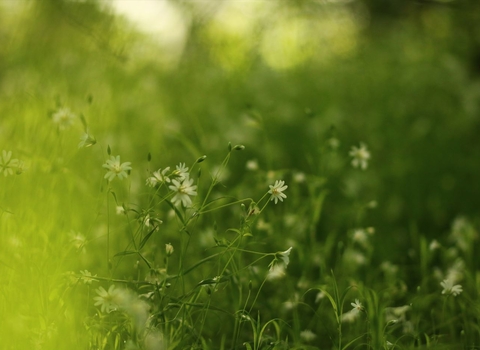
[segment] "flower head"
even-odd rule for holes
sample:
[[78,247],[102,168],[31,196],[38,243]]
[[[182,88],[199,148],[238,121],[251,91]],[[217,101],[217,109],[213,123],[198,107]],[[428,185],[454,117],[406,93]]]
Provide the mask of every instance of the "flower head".
[[146,182],[147,186],[151,187],[155,187],[157,184],[166,183],[170,183],[170,179],[166,174],[169,170],[170,172],[170,167],[168,167],[163,170],[160,169],[154,172],[153,172],[151,177],[147,178]]
[[196,196],[197,194],[196,190],[197,186],[196,185],[192,185],[194,180],[188,178],[188,176],[181,181],[178,181],[175,179],[172,180],[172,185],[168,186],[170,190],[174,191],[175,195],[172,199],[173,204],[178,205],[176,204],[182,203],[184,207],[189,207],[192,203],[190,196]]
[[290,247],[290,248],[283,252],[276,253],[279,260],[281,260],[284,266],[287,267],[289,263],[289,256],[292,249],[292,247]]
[[440,284],[443,288],[442,294],[444,294],[456,296],[462,293],[464,291],[463,290],[462,286],[458,284],[454,285],[451,279],[444,279]]
[[109,313],[117,309],[118,305],[115,301],[117,298],[118,291],[113,284],[111,285],[107,292],[102,286],[95,290],[98,295],[97,297],[94,297],[95,302],[94,306],[100,306],[102,313]]
[[166,253],[167,256],[171,256],[173,254],[174,250],[174,248],[172,244],[169,243],[165,245],[165,249]]
[[279,199],[282,203],[284,198],[288,197],[283,193],[288,187],[283,180],[276,180],[274,185],[269,185],[270,189],[267,193],[271,194],[270,200],[275,200],[275,204],[277,204]]
[[128,177],[129,173],[127,172],[132,169],[130,165],[131,165],[131,162],[128,162],[120,163],[120,156],[118,155],[115,157],[110,155],[110,159],[106,161],[106,163],[102,166],[108,170],[109,171],[105,174],[104,178],[108,179],[108,181],[112,181],[115,177],[119,177],[121,179]]
[[0,158],[0,173],[3,173],[5,177],[9,175],[13,175],[15,169],[19,168],[19,163],[18,159],[12,159],[12,153],[13,152],[4,150],[2,151],[2,155]]
[[363,307],[360,301],[358,300],[360,299],[355,299],[355,300],[351,305],[353,308],[353,310],[360,311],[364,310],[363,309]]
[[68,128],[73,124],[75,116],[68,108],[59,108],[52,116],[52,121],[58,126],[59,130],[64,130]]
[[173,171],[173,175],[176,176],[181,180],[188,179],[189,175],[188,171],[189,169],[190,168],[186,167],[185,163],[180,163],[180,164],[176,166],[176,170]]
[[81,270],[80,272],[82,276],[80,277],[81,281],[85,284],[90,284],[94,281],[96,281],[95,277],[98,275],[96,275],[92,276],[91,272],[90,272],[87,270]]
[[368,165],[368,161],[370,158],[370,153],[367,149],[367,147],[364,143],[360,143],[360,147],[352,146],[351,150],[348,154],[353,158],[351,162],[351,163],[354,168],[358,168],[359,167],[363,170],[367,169]]

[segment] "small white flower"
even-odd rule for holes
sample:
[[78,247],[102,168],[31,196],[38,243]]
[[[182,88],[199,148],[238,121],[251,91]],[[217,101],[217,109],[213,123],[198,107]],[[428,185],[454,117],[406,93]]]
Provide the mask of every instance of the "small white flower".
[[118,155],[115,157],[110,155],[110,159],[106,161],[106,163],[102,166],[108,170],[109,171],[105,174],[104,178],[108,179],[108,181],[112,181],[115,177],[119,177],[120,179],[127,178],[129,174],[127,173],[132,169],[131,166],[131,162],[128,162],[120,163],[120,156]]
[[59,130],[64,130],[68,128],[73,124],[75,116],[68,108],[59,108],[52,116],[52,121],[58,126]]
[[179,180],[189,179],[189,175],[188,171],[189,169],[190,168],[186,167],[185,163],[180,163],[180,164],[176,166],[176,170],[173,171],[173,175],[178,177]]
[[276,180],[274,185],[269,185],[270,189],[267,193],[271,194],[270,200],[275,200],[275,204],[277,204],[279,199],[282,203],[284,198],[288,197],[283,193],[288,187],[283,180]]
[[9,175],[13,175],[14,171],[14,169],[18,169],[19,163],[18,159],[12,159],[12,153],[13,152],[4,150],[2,151],[2,155],[0,158],[0,173],[3,173],[5,177]]
[[309,329],[303,330],[305,331],[300,332],[300,338],[306,342],[308,342],[312,341],[316,339],[317,335],[310,330]]
[[100,306],[102,313],[109,313],[117,309],[118,305],[115,301],[117,298],[118,290],[116,290],[114,285],[111,285],[107,292],[102,286],[95,290],[98,295],[99,296],[92,298],[96,301],[94,305],[96,306]]
[[189,207],[192,203],[190,196],[196,196],[197,194],[196,190],[197,186],[196,185],[192,185],[194,180],[187,177],[180,182],[175,179],[172,180],[172,184],[168,188],[176,193],[172,199],[172,203],[176,205],[182,203],[184,207]]
[[158,184],[165,183],[170,183],[170,179],[166,174],[169,170],[170,172],[170,167],[168,167],[163,170],[160,169],[154,172],[153,172],[151,177],[147,178],[146,183],[146,185],[150,187],[154,187]]
[[285,268],[288,266],[289,262],[289,256],[292,249],[292,247],[290,247],[290,248],[283,252],[281,252],[277,253],[277,258],[281,260],[285,267]]
[[246,165],[246,169],[251,171],[255,171],[258,170],[259,167],[258,162],[256,159],[251,160],[247,161]]
[[279,264],[274,262],[270,266],[269,271],[267,275],[267,279],[270,280],[274,280],[279,279],[285,276],[285,267],[283,264]]
[[124,214],[125,212],[125,208],[122,206],[116,206],[116,214],[119,215]]
[[353,309],[349,311],[342,314],[341,317],[341,322],[351,323],[353,322],[359,317],[360,313],[357,309]]
[[362,311],[363,309],[363,307],[359,300],[360,299],[355,299],[355,302],[351,303],[351,305],[353,308],[353,310]]
[[430,251],[434,251],[441,248],[441,244],[435,239],[434,240],[433,239],[429,245],[429,249]]
[[82,276],[80,278],[84,284],[90,284],[94,281],[96,281],[96,279],[94,277],[98,276],[96,275],[92,276],[91,272],[90,272],[87,270],[82,270],[80,272]]
[[293,180],[297,183],[301,183],[305,182],[306,178],[306,177],[305,173],[301,172],[296,172],[293,176]]
[[362,143],[360,143],[360,147],[352,146],[351,150],[348,154],[353,158],[351,162],[352,166],[355,168],[359,167],[363,170],[367,169],[368,165],[368,161],[370,158],[370,154],[368,150],[366,145]]
[[442,294],[444,294],[456,296],[462,293],[464,291],[463,290],[462,286],[458,284],[454,285],[452,281],[449,279],[445,279],[447,280],[444,280],[440,283],[443,288]]
[[167,256],[171,256],[173,254],[174,250],[174,248],[172,244],[169,243],[165,245],[165,249],[166,253]]

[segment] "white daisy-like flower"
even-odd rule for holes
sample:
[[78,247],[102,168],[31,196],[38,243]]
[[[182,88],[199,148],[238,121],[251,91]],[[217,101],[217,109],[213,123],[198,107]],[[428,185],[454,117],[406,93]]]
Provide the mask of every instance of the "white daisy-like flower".
[[354,168],[358,168],[359,167],[363,170],[367,169],[368,165],[368,160],[371,158],[370,153],[367,149],[367,147],[364,143],[360,143],[360,147],[352,146],[351,150],[348,154],[353,158],[351,162],[351,163]]
[[277,204],[279,199],[282,203],[284,198],[288,197],[283,193],[288,187],[283,180],[276,180],[274,185],[269,185],[270,189],[267,193],[271,194],[270,200],[275,200],[275,204]]
[[115,301],[117,298],[118,291],[113,284],[111,285],[107,292],[102,286],[95,290],[98,295],[99,296],[92,298],[96,301],[94,305],[96,306],[100,306],[102,313],[109,313],[117,309],[118,305]]
[[72,113],[69,108],[64,107],[57,110],[52,116],[52,121],[58,126],[59,130],[64,130],[70,127],[73,123],[75,118],[75,114]]
[[462,286],[458,284],[454,285],[451,279],[444,279],[440,284],[443,288],[442,294],[444,294],[456,296],[462,293],[464,291],[463,290]]
[[177,177],[181,180],[188,179],[189,177],[188,169],[190,168],[186,167],[185,163],[180,163],[180,164],[176,166],[176,170],[173,171],[173,175]]
[[95,277],[98,275],[96,275],[92,276],[91,272],[90,272],[87,270],[83,270],[79,272],[83,275],[80,277],[81,281],[85,284],[90,284],[94,281],[96,281]]
[[190,196],[196,196],[197,194],[196,190],[197,186],[196,185],[192,185],[194,180],[187,177],[180,182],[175,179],[172,180],[172,184],[168,188],[176,193],[172,199],[172,203],[176,205],[182,203],[184,207],[189,207],[192,203]]
[[132,170],[131,166],[131,162],[120,163],[120,155],[115,156],[110,156],[110,159],[106,161],[106,163],[102,166],[109,171],[105,174],[104,178],[108,179],[108,181],[112,181],[115,177],[119,177],[120,179],[127,178],[129,174],[128,171]]
[[358,300],[360,299],[355,299],[355,300],[351,305],[353,308],[353,310],[362,311],[363,309],[363,307],[360,301]]
[[19,165],[19,163],[18,159],[12,159],[12,153],[13,152],[4,150],[2,151],[2,155],[0,158],[0,173],[3,173],[4,176],[13,175],[15,169],[17,169]]
[[166,174],[169,170],[170,172],[170,167],[168,167],[163,170],[160,169],[154,172],[153,172],[151,177],[147,178],[146,183],[146,185],[150,187],[154,187],[159,184],[164,183],[170,183],[170,179]]

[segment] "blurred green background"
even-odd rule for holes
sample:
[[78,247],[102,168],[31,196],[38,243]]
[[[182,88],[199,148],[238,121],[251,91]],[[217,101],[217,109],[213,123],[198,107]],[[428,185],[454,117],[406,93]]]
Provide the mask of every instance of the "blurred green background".
[[[107,145],[138,169],[139,184],[149,151],[155,166],[191,161],[204,154],[213,159],[223,159],[228,142],[245,144],[246,148],[231,165],[228,187],[241,186],[246,177],[245,162],[255,158],[264,171],[289,169],[326,178],[327,197],[316,232],[319,243],[334,233],[340,236],[356,225],[375,226],[379,261],[388,258],[406,262],[413,231],[434,239],[446,234],[454,218],[462,214],[476,221],[480,204],[480,78],[480,3],[472,0],[402,1],[369,0],[339,1],[60,1],[4,1],[0,2],[0,149],[10,150],[30,166],[20,177],[0,179],[3,232],[0,247],[4,286],[17,285],[22,294],[3,287],[2,311],[8,312],[32,298],[31,286],[47,283],[51,272],[80,268],[81,262],[74,252],[63,251],[61,261],[72,265],[57,266],[58,260],[40,258],[60,252],[48,250],[67,230],[89,231],[99,202],[104,156]],[[58,133],[48,115],[59,106],[67,106],[77,114],[83,114],[102,151],[92,154],[76,149],[83,125]],[[352,169],[347,158],[350,147],[364,141],[373,156],[366,171]],[[26,255],[16,256],[12,236],[40,251],[28,250],[29,261]],[[357,223],[354,212],[372,200],[378,205]],[[15,263],[27,279],[10,272]],[[291,172],[284,180],[292,181]]]

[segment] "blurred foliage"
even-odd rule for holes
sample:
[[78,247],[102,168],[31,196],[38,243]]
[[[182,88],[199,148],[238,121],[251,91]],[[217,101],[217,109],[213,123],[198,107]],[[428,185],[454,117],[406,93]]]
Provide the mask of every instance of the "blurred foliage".
[[[480,187],[473,177],[477,173],[479,113],[479,61],[480,43],[478,4],[473,1],[363,1],[322,3],[313,1],[244,4],[236,2],[174,3],[183,13],[188,32],[183,53],[174,66],[164,64],[154,39],[137,32],[121,18],[114,15],[102,1],[51,1],[27,2],[24,6],[4,4],[0,9],[2,18],[1,93],[4,108],[15,108],[15,116],[5,110],[3,118],[28,119],[22,106],[38,103],[68,103],[78,110],[84,110],[86,96],[93,96],[94,103],[89,109],[91,128],[105,140],[116,138],[123,141],[119,148],[141,157],[149,151],[163,161],[188,149],[192,158],[200,154],[214,154],[229,140],[246,143],[249,157],[259,159],[263,167],[274,169],[292,167],[307,173],[317,173],[326,162],[321,151],[333,127],[341,143],[338,152],[346,153],[351,145],[363,140],[371,147],[373,158],[368,175],[339,175],[333,165],[329,172],[330,198],[319,234],[350,214],[337,212],[341,202],[359,198],[357,182],[380,205],[370,220],[386,238],[401,237],[412,223],[421,231],[433,236],[443,233],[456,214],[477,215]],[[141,147],[122,137],[120,125],[138,126],[143,134]]]

